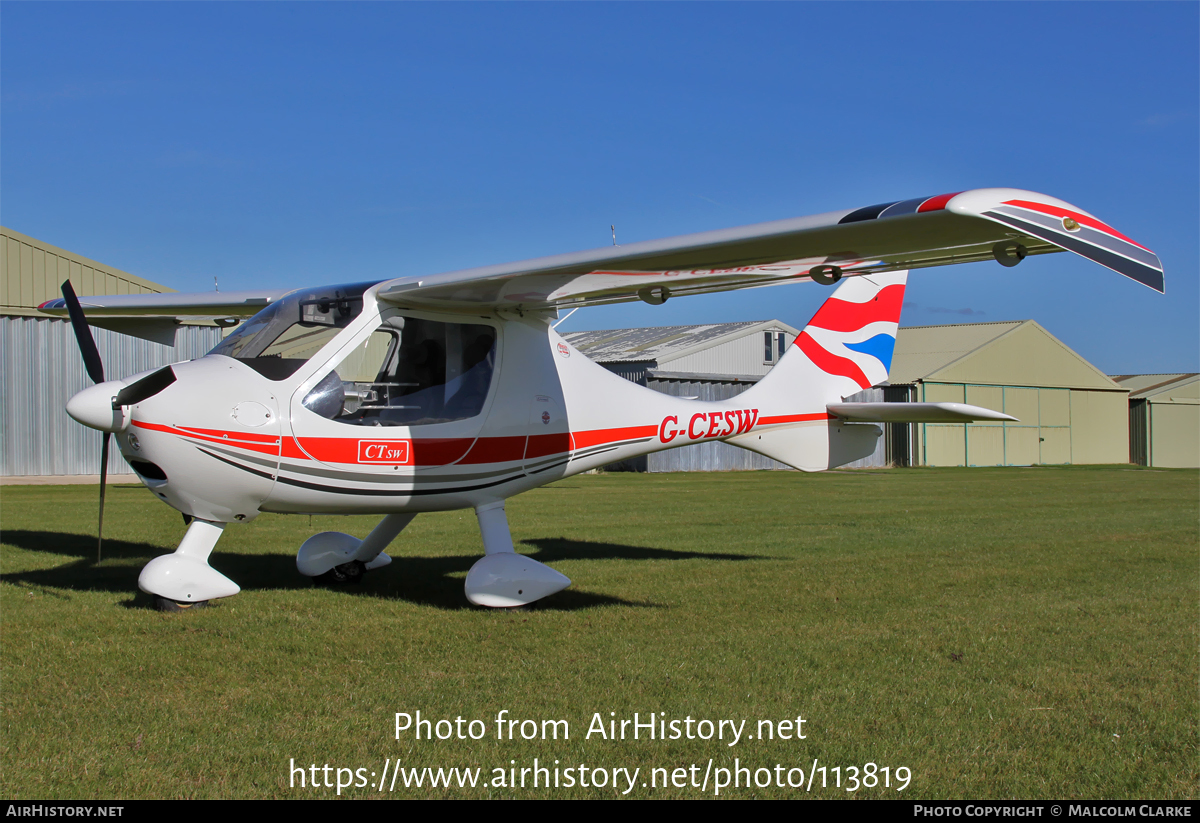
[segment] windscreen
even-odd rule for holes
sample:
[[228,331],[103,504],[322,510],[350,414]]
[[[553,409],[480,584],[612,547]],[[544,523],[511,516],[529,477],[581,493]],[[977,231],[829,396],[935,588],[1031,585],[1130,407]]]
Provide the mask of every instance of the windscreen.
[[283,380],[292,375],[363,311],[363,293],[374,283],[360,283],[293,292],[252,317],[207,354],[228,356],[247,364],[270,380]]

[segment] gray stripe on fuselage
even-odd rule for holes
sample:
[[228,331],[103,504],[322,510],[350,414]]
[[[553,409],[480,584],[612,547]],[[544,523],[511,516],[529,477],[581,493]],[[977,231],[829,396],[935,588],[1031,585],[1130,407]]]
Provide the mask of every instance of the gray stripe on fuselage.
[[308,482],[287,477],[281,474],[276,478],[263,472],[247,467],[202,448],[198,450],[214,459],[255,475],[275,479],[280,483],[324,493],[347,495],[370,496],[407,497],[438,495],[452,495],[496,486],[515,481],[527,476],[524,472],[516,474],[511,477],[486,483],[461,486],[430,488],[408,488],[399,490],[387,489],[375,489],[329,486]]
[[[279,470],[301,475],[369,483],[422,482],[449,482],[474,481],[511,473],[522,468],[516,465],[503,469],[477,472],[473,474],[461,474],[429,476],[431,472],[445,467],[420,467],[412,472],[398,473],[394,475],[368,473],[304,466],[280,460]],[[205,443],[215,451],[274,470],[277,464],[273,461],[225,449]]]

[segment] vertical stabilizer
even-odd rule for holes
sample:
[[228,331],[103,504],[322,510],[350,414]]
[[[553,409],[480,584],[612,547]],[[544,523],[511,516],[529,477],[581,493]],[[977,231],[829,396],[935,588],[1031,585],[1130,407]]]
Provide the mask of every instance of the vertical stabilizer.
[[739,396],[739,400],[759,406],[759,427],[749,434],[733,437],[727,441],[806,471],[818,471],[857,460],[873,453],[880,430],[875,426],[840,422],[829,415],[826,407],[864,389],[887,381],[893,353],[906,281],[907,271],[851,277],[824,303],[779,363],[752,389]]

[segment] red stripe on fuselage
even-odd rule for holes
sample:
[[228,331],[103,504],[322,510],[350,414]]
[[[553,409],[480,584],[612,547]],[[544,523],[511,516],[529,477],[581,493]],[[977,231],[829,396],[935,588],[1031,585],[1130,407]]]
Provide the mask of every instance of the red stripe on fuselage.
[[812,421],[820,421],[834,419],[834,416],[827,413],[811,413],[807,414],[785,415],[759,418],[758,425],[772,425],[799,422]]
[[850,332],[859,330],[870,323],[884,321],[898,323],[901,312],[905,287],[903,284],[895,284],[882,288],[873,300],[862,303],[857,303],[834,298],[830,298],[824,303],[810,322],[810,326],[836,332]]
[[567,452],[571,450],[571,436],[567,433],[557,433],[555,434],[533,435],[529,436],[524,455],[526,460]]
[[658,429],[657,425],[592,430],[579,432],[573,432],[571,436],[574,450],[579,450],[599,445],[637,439],[654,437],[657,433]]
[[278,443],[279,435],[268,435],[237,431],[217,430],[184,426],[177,426],[179,430],[190,433],[210,437],[223,438],[232,436],[239,440],[274,444]]
[[[275,455],[279,453],[280,444],[278,437],[270,438],[264,443],[265,435],[255,435],[258,439],[254,441],[245,440],[246,434],[239,432],[222,432],[215,430],[188,429],[134,420],[132,425],[145,430],[164,432],[178,436],[208,442],[219,443],[265,454]],[[208,434],[199,434],[200,431],[211,432]]]
[[478,438],[465,457],[461,460],[462,464],[476,464],[520,461],[524,457],[526,436],[507,436],[505,437],[496,437]]
[[[412,443],[413,461],[410,465],[431,467],[458,463],[471,465],[521,461],[627,441],[652,438],[657,432],[657,426],[652,425],[526,436],[459,438],[395,439]],[[242,433],[184,427],[176,427],[134,420],[136,427],[193,439],[218,443],[295,460],[315,460],[320,462],[357,465],[359,444],[364,438],[287,437],[280,439],[262,435],[253,435],[259,442],[241,441]],[[762,424],[768,422],[794,422],[792,417],[758,420]],[[794,419],[810,419],[807,414]],[[385,443],[390,438],[377,438]]]
[[[358,464],[358,443],[369,438],[325,438],[301,437],[298,442],[293,438],[288,438],[284,441],[282,456],[295,459],[315,459],[321,462]],[[453,463],[463,457],[474,442],[475,438],[431,438],[421,439],[395,438],[399,441],[412,442],[413,462],[406,465],[426,466],[440,466]],[[388,437],[376,438],[381,442],[387,442]]]

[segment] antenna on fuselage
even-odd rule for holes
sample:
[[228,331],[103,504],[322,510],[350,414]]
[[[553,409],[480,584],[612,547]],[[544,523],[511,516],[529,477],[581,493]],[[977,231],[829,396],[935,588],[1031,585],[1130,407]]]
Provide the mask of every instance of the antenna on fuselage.
[[612,232],[612,237],[613,245],[616,246],[618,245],[616,240],[615,231],[615,224],[609,226]]
[[215,291],[219,293],[219,286],[218,279],[215,275],[214,278],[214,283]]

